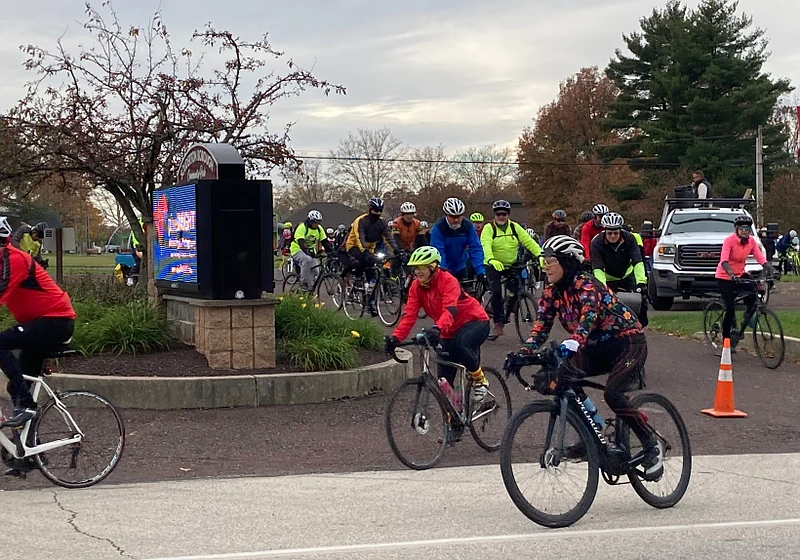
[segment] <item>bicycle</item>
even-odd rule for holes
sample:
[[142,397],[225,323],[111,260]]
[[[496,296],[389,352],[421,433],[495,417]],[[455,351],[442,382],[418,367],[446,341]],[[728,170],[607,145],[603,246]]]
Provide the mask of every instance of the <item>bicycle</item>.
[[377,261],[368,267],[372,273],[373,281],[366,281],[366,270],[358,275],[347,273],[341,276],[342,307],[346,316],[352,320],[362,317],[369,307],[385,326],[394,326],[400,319],[404,300],[403,295],[403,287],[401,279],[393,279],[389,271],[385,266],[389,261],[400,258],[396,256],[388,259],[384,253],[376,253]]
[[[785,356],[785,342],[782,326],[776,314],[766,306],[769,290],[768,278],[763,276],[755,279],[736,279],[736,284],[747,289],[737,295],[734,301],[734,317],[730,343],[733,350],[744,337],[747,327],[752,328],[754,346],[757,354],[767,368],[774,369],[780,366]],[[704,338],[718,356],[722,353],[723,344],[722,329],[726,308],[721,298],[714,298],[706,305],[703,315]],[[736,328],[735,306],[743,304],[747,296],[754,291],[756,292],[756,299],[752,305],[746,309],[740,327]]]
[[[487,396],[480,403],[474,403],[470,400],[472,382],[464,366],[447,360],[448,354],[430,345],[423,328],[420,333],[398,346],[415,346],[420,348],[421,372],[419,377],[407,380],[395,390],[388,402],[385,417],[385,426],[390,447],[400,462],[411,469],[422,470],[433,467],[441,458],[446,446],[453,446],[461,440],[464,430],[468,429],[478,445],[488,452],[499,450],[503,431],[512,412],[510,396],[506,382],[496,369],[487,367],[482,369],[489,382]],[[457,371],[451,400],[444,392],[431,368],[431,362],[455,367]],[[393,351],[391,357],[401,363],[408,363]],[[411,450],[418,446],[422,451],[417,455]],[[431,360],[431,352],[437,355]]]
[[[538,305],[531,293],[527,291],[522,275],[522,271],[528,269],[525,264],[516,263],[505,269],[511,273],[501,278],[501,290],[503,294],[503,307],[505,311],[505,321],[507,325],[510,321],[509,317],[513,314],[515,327],[520,340],[523,344],[530,337],[530,333],[537,316]],[[483,295],[481,302],[490,319],[493,317],[491,299],[492,294],[491,290],[487,290]],[[498,338],[490,336],[490,341]]]
[[[335,273],[322,271],[327,269],[327,262],[334,259],[321,254],[318,258],[320,262],[310,268],[315,278],[314,284],[308,292],[312,294],[319,304],[331,309],[338,310],[342,307],[343,297],[341,276]],[[292,294],[298,294],[303,291],[300,284],[299,267],[297,272],[293,272],[287,276],[283,283],[282,288],[283,293]]]
[[[617,486],[624,475],[642,500],[654,508],[669,508],[678,503],[685,494],[690,480],[692,458],[689,438],[684,422],[674,405],[665,396],[654,393],[640,393],[631,398],[631,404],[643,413],[664,451],[663,472],[660,476],[647,475],[642,464],[647,457],[641,443],[620,417],[605,420],[605,426],[598,424],[583,402],[585,398],[584,388],[606,389],[604,385],[570,375],[558,353],[558,346],[552,342],[531,356],[508,355],[504,367],[507,376],[514,375],[526,390],[535,390],[543,395],[553,397],[553,401],[537,400],[529,403],[516,413],[508,424],[502,440],[500,462],[503,481],[509,496],[520,511],[537,524],[551,528],[567,527],[580,520],[589,509],[596,495],[600,473],[607,484]],[[521,377],[521,368],[532,365],[542,365],[541,369],[535,374],[533,386]],[[531,495],[539,491],[548,492],[550,500],[542,503]],[[556,499],[575,501],[558,509]],[[525,481],[526,475],[538,480]]]
[[791,267],[792,271],[795,275],[800,275],[800,251],[793,246],[788,249],[786,253],[787,259]]
[[[123,419],[111,403],[102,397],[89,391],[55,391],[48,386],[44,379],[51,371],[44,366],[41,377],[23,376],[25,380],[32,384],[32,396],[36,401],[43,390],[49,398],[34,418],[25,423],[21,428],[13,428],[10,438],[0,430],[0,456],[13,475],[23,478],[33,469],[38,469],[44,477],[53,483],[66,488],[86,488],[103,480],[117,467],[125,446],[125,429]],[[66,346],[49,355],[48,358],[61,358],[76,352]],[[108,448],[102,452],[103,443]]]

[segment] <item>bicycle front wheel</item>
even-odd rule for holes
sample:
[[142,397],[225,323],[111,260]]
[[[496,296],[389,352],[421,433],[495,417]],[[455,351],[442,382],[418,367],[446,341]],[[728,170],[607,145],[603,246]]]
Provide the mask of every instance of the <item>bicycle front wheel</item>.
[[[501,446],[500,464],[504,484],[512,500],[522,513],[537,524],[552,528],[566,527],[575,523],[588,511],[596,494],[599,478],[599,458],[597,448],[588,429],[574,411],[569,409],[565,423],[559,414],[556,403],[545,401],[535,401],[528,404],[513,416],[506,429]],[[563,441],[558,435],[563,422]]]
[[472,379],[468,380],[466,389],[467,403],[467,409],[466,416],[469,420],[469,428],[472,435],[478,445],[487,451],[491,452],[499,449],[508,420],[512,414],[512,403],[507,385],[503,377],[495,368],[482,368],[488,384],[488,393],[482,402],[473,403],[470,397],[472,385]]
[[[663,464],[664,472],[658,480],[649,482],[641,478],[640,467],[628,476],[634,491],[648,504],[656,508],[669,508],[678,503],[684,495],[688,487],[691,475],[692,457],[689,437],[685,424],[675,406],[664,396],[656,393],[640,393],[631,398],[631,404],[645,415],[647,423],[654,429],[664,452]],[[642,444],[624,422],[620,441],[628,445],[632,457],[643,451]]]
[[532,329],[537,317],[537,303],[529,293],[524,292],[519,294],[517,304],[515,307],[515,326],[520,340],[523,344],[531,335]]
[[409,468],[420,470],[431,468],[439,461],[444,451],[448,432],[446,413],[423,378],[419,378],[407,380],[394,392],[389,401],[385,416],[385,426],[390,447],[398,459]]
[[121,458],[125,442],[125,430],[122,418],[113,406],[105,399],[93,393],[84,391],[70,391],[59,395],[60,405],[54,400],[49,401],[37,416],[34,431],[35,440],[39,445],[71,438],[80,432],[84,435],[79,442],[66,445],[36,455],[35,459],[43,476],[55,484],[68,488],[85,488],[100,482],[112,472]]
[[342,277],[341,283],[341,289],[343,301],[341,306],[345,314],[349,319],[354,320],[363,316],[365,308],[364,306],[366,295],[363,288],[358,288],[356,282],[350,275]]
[[282,293],[290,293],[295,294],[300,292],[300,288],[299,275],[296,273],[289,273],[285,278],[282,287]]
[[387,278],[382,278],[378,283],[376,287],[376,304],[378,316],[383,324],[387,326],[393,326],[399,321],[402,311],[402,286],[399,281],[395,281]]
[[767,368],[774,369],[780,366],[784,359],[785,355],[785,341],[781,323],[775,313],[769,309],[764,309],[757,312],[753,334],[754,347],[759,357]]
[[723,345],[722,328],[725,312],[725,308],[722,302],[718,300],[712,300],[706,305],[703,316],[704,334],[706,343],[710,345],[713,350],[718,356],[721,355]]
[[341,308],[343,300],[343,284],[339,275],[331,273],[324,273],[317,283],[316,292],[317,303],[326,309],[330,309],[335,311]]

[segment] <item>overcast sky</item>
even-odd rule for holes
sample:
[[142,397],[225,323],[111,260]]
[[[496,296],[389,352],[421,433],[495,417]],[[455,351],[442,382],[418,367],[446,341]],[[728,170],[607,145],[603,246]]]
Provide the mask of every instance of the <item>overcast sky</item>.
[[[116,0],[115,6],[125,25],[143,25],[160,5],[175,46],[186,45],[192,31],[210,21],[245,38],[256,39],[262,32],[269,32],[271,42],[306,68],[313,66],[315,76],[347,86],[347,95],[327,97],[313,90],[296,99],[278,102],[272,112],[273,129],[278,130],[285,122],[297,121],[292,136],[293,146],[300,154],[320,154],[334,148],[342,137],[360,127],[389,127],[407,146],[444,145],[448,153],[470,146],[514,144],[522,128],[531,123],[539,107],[555,99],[560,81],[584,66],[605,66],[616,48],[623,48],[622,34],[639,29],[638,20],[660,4],[649,0],[498,0],[491,2],[472,0],[297,0],[286,2],[267,0]],[[0,10],[0,25],[3,31],[0,47],[0,109],[6,110],[22,95],[24,83],[32,77],[22,67],[24,56],[17,46],[27,44],[51,47],[62,33],[69,44],[85,40],[83,0],[26,0]],[[739,7],[754,17],[754,24],[766,29],[772,55],[765,69],[775,77],[788,77],[794,86],[800,84],[799,0],[742,0]]]

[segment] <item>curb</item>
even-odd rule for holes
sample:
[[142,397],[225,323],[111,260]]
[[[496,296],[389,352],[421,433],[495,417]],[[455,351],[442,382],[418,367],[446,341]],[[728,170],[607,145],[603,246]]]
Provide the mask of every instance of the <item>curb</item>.
[[[265,375],[240,375],[205,377],[139,377],[103,376],[53,373],[47,379],[48,385],[55,390],[85,390],[95,392],[107,399],[116,407],[154,410],[247,407],[320,403],[347,398],[353,398],[391,392],[404,381],[415,376],[412,353],[398,348],[398,356],[409,361],[405,365],[392,360],[352,370],[325,372],[305,372]],[[3,389],[0,394],[7,397]]]
[[[793,337],[784,336],[785,346],[785,360],[790,360],[796,362],[800,362],[800,339]],[[737,346],[755,354],[752,336],[745,336],[739,343]],[[705,337],[704,332],[696,332],[692,337],[704,343]],[[746,331],[746,335],[749,335],[753,331]]]

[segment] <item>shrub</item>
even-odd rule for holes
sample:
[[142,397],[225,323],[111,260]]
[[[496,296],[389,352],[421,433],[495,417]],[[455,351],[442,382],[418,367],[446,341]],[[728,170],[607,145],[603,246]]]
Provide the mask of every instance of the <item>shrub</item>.
[[297,338],[280,340],[278,344],[278,350],[288,356],[290,363],[306,371],[324,371],[344,369],[353,369],[359,365],[358,354],[356,347],[350,340],[334,335],[302,337]]
[[74,339],[76,348],[86,356],[103,352],[125,353],[150,352],[167,349],[174,343],[164,309],[153,305],[146,301],[133,301],[124,305],[112,306],[101,306],[97,304],[85,304],[77,307],[87,313],[86,317],[79,314]]
[[144,283],[131,287],[121,283],[112,274],[86,274],[73,274],[65,275],[62,287],[70,296],[72,302],[82,302],[99,303],[111,305],[121,305],[133,301],[142,301],[147,299],[146,288]]

